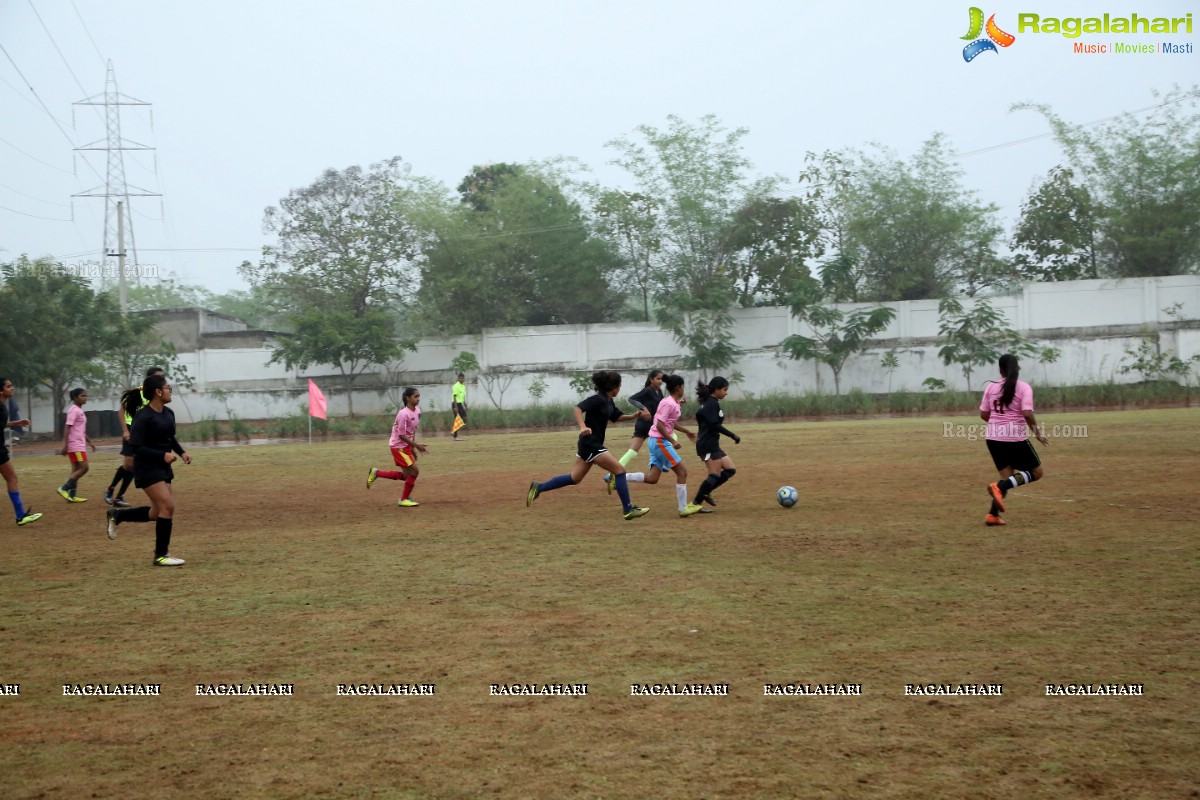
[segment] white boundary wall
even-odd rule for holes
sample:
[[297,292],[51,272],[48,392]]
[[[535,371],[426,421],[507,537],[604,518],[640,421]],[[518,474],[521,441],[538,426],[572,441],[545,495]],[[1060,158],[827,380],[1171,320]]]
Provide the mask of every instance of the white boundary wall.
[[[1187,358],[1200,353],[1200,277],[1195,275],[1114,281],[1100,280],[1026,284],[1019,293],[990,299],[1018,330],[1040,345],[1058,347],[1063,353],[1055,364],[1024,363],[1023,375],[1037,386],[1138,381],[1139,375],[1118,373],[1127,351],[1147,337],[1156,337],[1162,350]],[[577,402],[579,395],[569,385],[573,375],[604,367],[623,372],[627,394],[641,386],[648,368],[676,368],[682,356],[671,335],[651,323],[601,324],[489,329],[481,335],[423,340],[404,360],[394,382],[421,387],[425,411],[445,411],[449,407],[450,361],[462,351],[473,352],[484,369],[512,370],[512,381],[502,397],[505,409],[532,405],[529,387],[540,377],[548,386],[543,402]],[[211,349],[182,354],[181,360],[195,380],[193,390],[179,393],[173,407],[181,423],[232,413],[251,420],[299,413],[307,400],[307,379],[314,378],[328,399],[330,416],[342,416],[349,410],[336,367],[313,368],[302,372],[268,364],[270,349]],[[925,377],[941,378],[954,388],[979,389],[996,371],[986,366],[974,374],[969,388],[960,370],[940,363],[937,300],[887,303],[897,311],[895,319],[866,352],[847,361],[841,376],[841,392],[857,389],[870,393],[920,389]],[[834,393],[833,375],[826,365],[792,361],[776,351],[777,344],[791,334],[810,332],[781,306],[734,311],[736,343],[745,353],[725,374],[737,372],[744,376],[730,395]],[[400,387],[380,388],[390,382],[378,372],[361,376],[354,400],[355,414],[377,414],[396,407]],[[476,376],[469,376],[468,404],[477,408],[490,403]],[[50,404],[40,402],[33,415],[36,430],[50,429]],[[879,366],[882,355],[894,350],[901,366],[891,375]],[[88,410],[115,408],[115,399],[95,397]]]

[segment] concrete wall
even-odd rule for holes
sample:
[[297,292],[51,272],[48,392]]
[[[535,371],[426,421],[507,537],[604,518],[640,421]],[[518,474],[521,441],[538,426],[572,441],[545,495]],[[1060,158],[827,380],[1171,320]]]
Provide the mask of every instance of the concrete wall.
[[[1023,375],[1036,385],[1073,385],[1098,382],[1135,382],[1141,377],[1118,373],[1126,353],[1148,337],[1157,339],[1160,348],[1186,358],[1200,353],[1200,276],[1181,276],[1119,281],[1102,280],[1028,284],[1017,294],[991,299],[1017,329],[1040,345],[1063,351],[1056,364],[1024,363]],[[549,385],[543,402],[576,402],[579,396],[569,385],[573,375],[603,367],[621,370],[630,392],[640,386],[649,367],[676,368],[682,357],[671,335],[649,322],[491,329],[481,335],[423,340],[395,371],[362,375],[353,405],[357,414],[379,413],[397,405],[403,384],[421,387],[426,411],[444,411],[449,407],[450,361],[464,350],[474,353],[483,368],[512,370],[512,382],[502,398],[505,409],[531,405],[530,384],[540,377]],[[196,383],[192,390],[178,393],[174,408],[181,422],[234,413],[249,420],[296,414],[307,401],[307,379],[314,378],[328,399],[331,416],[345,415],[349,410],[338,369],[331,366],[291,372],[279,364],[267,365],[271,351],[264,347],[211,347],[214,343],[247,344],[230,318],[194,310],[195,323],[172,311],[171,322],[188,335],[226,332],[225,336],[207,336],[208,348],[183,353],[181,359]],[[841,377],[841,389],[881,393],[891,390],[920,390],[925,377],[939,377],[955,388],[979,389],[996,371],[989,366],[974,374],[969,388],[960,370],[943,366],[939,357],[937,300],[892,303],[897,315],[871,349],[847,362]],[[739,372],[744,376],[730,396],[834,391],[832,372],[822,364],[790,361],[775,350],[787,335],[810,332],[783,307],[735,310],[737,344],[745,353],[725,374]],[[476,408],[490,404],[477,376],[469,376],[468,403]],[[50,428],[48,401],[32,408],[35,431]],[[891,375],[880,367],[880,359],[890,350],[895,352],[901,366]],[[115,408],[115,399],[93,396],[88,409]]]

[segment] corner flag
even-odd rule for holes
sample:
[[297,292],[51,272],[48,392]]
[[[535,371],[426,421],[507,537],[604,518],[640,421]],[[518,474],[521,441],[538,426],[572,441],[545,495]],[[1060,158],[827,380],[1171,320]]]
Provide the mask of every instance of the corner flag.
[[327,405],[326,398],[313,380],[309,379],[309,412],[310,416],[322,419],[327,419]]

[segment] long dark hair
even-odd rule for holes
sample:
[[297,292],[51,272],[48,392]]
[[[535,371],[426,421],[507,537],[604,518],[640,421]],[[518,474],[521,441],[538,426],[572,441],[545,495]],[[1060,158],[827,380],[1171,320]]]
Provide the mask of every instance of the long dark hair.
[[120,406],[127,415],[131,417],[154,396],[155,392],[166,385],[167,380],[163,374],[157,374],[146,377],[141,387],[131,389],[123,393],[120,399]]
[[598,394],[605,394],[615,388],[620,388],[622,381],[620,373],[612,370],[598,370],[592,374],[591,378],[593,386]]
[[697,400],[702,403],[706,400],[717,390],[728,387],[730,385],[728,380],[721,376],[716,376],[707,383],[699,381],[696,388]]
[[653,369],[649,371],[644,387],[649,387],[654,377],[661,375],[665,378],[666,374],[663,370],[659,369]]
[[1000,411],[1007,409],[1012,402],[1014,397],[1019,376],[1019,368],[1018,359],[1013,354],[1003,354],[999,360],[999,369],[1004,380],[1001,396],[995,403],[995,410]]
[[664,386],[666,387],[668,394],[672,393],[678,388],[685,384],[684,378],[678,375],[672,374],[664,377]]

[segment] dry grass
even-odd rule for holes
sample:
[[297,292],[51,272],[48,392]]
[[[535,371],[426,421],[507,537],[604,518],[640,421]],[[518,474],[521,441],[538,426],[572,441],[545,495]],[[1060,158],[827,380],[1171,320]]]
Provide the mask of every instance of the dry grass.
[[[69,507],[52,493],[67,470],[60,456],[17,456],[25,501],[48,515],[25,529],[6,523],[0,577],[0,683],[20,683],[20,697],[0,697],[0,798],[307,798],[1186,797],[1200,794],[1197,647],[1200,630],[1195,477],[1200,451],[1196,410],[1063,415],[1046,422],[1087,424],[1089,438],[1056,441],[1043,451],[1048,478],[1012,493],[1006,529],[984,528],[985,484],[995,478],[982,442],[942,438],[942,419],[739,425],[738,475],[718,492],[718,513],[679,520],[670,483],[632,489],[652,514],[628,524],[596,476],[523,507],[527,483],[567,470],[574,452],[570,431],[431,439],[413,510],[394,507],[400,484],[383,481],[364,489],[365,468],[387,456],[386,440],[194,450],[195,464],[178,468],[174,553],[189,560],[182,570],[151,569],[153,526],[123,525],[116,543],[104,537],[101,491],[118,457],[100,452],[80,491],[91,503]],[[630,698],[630,683],[730,683],[730,697]],[[162,683],[162,697],[63,698],[62,683]],[[1145,697],[1046,698],[1045,683],[1145,683]],[[863,697],[763,697],[764,682],[862,683]],[[295,697],[197,698],[195,683],[294,683]],[[490,683],[589,683],[588,697],[490,698]],[[336,684],[437,683],[433,698],[336,697]],[[1003,698],[904,697],[904,684],[1003,683]],[[786,482],[800,488],[801,504],[791,511],[774,505],[773,490]],[[629,433],[623,425],[609,434],[616,451]],[[694,490],[701,469],[687,447]]]

